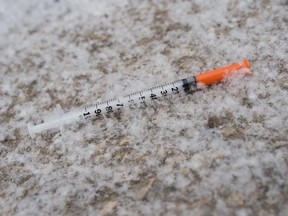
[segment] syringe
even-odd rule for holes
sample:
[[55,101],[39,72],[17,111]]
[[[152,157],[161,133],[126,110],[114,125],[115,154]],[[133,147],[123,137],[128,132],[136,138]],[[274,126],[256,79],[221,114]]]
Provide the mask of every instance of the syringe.
[[248,60],[243,60],[245,61],[228,66],[218,69],[210,71],[183,79],[164,84],[144,90],[135,92],[124,96],[119,98],[93,104],[87,106],[61,115],[56,118],[37,125],[28,124],[28,129],[32,138],[38,133],[51,129],[59,128],[60,129],[65,125],[75,122],[80,121],[87,120],[101,115],[110,114],[122,110],[126,108],[132,109],[139,108],[143,108],[157,100],[161,98],[166,97],[170,94],[171,95],[180,93],[181,91],[188,92],[197,90],[200,86],[207,85],[207,86],[212,84],[221,82],[225,77],[235,74],[251,74],[251,68],[250,64]]

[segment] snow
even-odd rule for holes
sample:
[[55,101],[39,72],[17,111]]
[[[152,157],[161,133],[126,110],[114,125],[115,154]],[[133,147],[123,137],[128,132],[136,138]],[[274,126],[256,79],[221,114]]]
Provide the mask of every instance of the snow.
[[[183,0],[123,1],[112,0],[106,1],[24,0],[10,1],[0,0],[0,117],[0,215],[49,215],[53,214],[84,215],[106,214],[127,215],[287,215],[288,203],[288,106],[287,81],[288,24],[287,14],[288,4],[286,0],[244,1],[232,0],[202,1],[198,0],[188,1]],[[161,101],[156,105],[144,110],[135,110],[91,121],[86,124],[77,124],[63,128],[62,132],[45,133],[32,139],[27,130],[27,122],[39,122],[57,113],[60,106],[66,111],[98,101],[109,99],[159,84],[176,80],[241,61],[246,58],[250,60],[253,71],[252,76],[235,76],[218,85],[205,88],[193,94],[183,94],[168,101]]]

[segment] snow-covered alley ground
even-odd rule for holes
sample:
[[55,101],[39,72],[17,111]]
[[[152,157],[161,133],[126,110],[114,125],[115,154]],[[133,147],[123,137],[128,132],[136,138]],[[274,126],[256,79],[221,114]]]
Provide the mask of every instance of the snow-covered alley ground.
[[[151,0],[147,1],[135,0],[90,0],[12,0],[0,0],[0,215],[238,215],[288,215],[288,9],[288,0],[190,0]],[[109,99],[159,84],[183,78],[240,61],[246,58],[250,60],[253,70],[252,77],[235,77],[221,84],[206,88],[193,94],[183,94],[168,101],[160,101],[152,107],[93,120],[84,125],[74,124],[61,133],[44,133],[32,139],[27,130],[27,123],[40,121],[50,115],[59,104],[66,111],[98,101]]]

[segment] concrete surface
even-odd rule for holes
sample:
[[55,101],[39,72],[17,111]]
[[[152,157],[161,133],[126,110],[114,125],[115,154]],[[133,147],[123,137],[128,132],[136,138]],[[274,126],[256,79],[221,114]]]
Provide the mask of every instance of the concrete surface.
[[[0,173],[0,215],[240,215],[288,215],[288,76],[287,72],[288,36],[288,2],[284,0],[246,0],[142,1],[96,1],[0,0],[0,7]],[[240,61],[247,57],[253,66],[253,77],[236,77],[222,84],[213,86],[192,94],[175,97],[169,101],[161,101],[153,107],[124,113],[91,121],[84,125],[74,124],[62,132],[44,133],[33,139],[28,135],[27,122],[40,122],[52,113],[57,105],[61,105],[65,111],[97,101],[108,99],[159,84],[183,78]]]

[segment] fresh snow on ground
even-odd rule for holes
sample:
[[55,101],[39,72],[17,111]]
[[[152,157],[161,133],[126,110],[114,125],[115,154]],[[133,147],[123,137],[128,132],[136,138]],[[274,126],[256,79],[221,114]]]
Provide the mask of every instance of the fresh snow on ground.
[[[288,215],[288,209],[288,4],[287,0],[206,0],[174,0],[128,1],[72,0],[0,0],[0,206],[0,215],[240,215]],[[30,122],[39,122],[50,117],[59,104],[65,111],[99,101],[109,99],[159,84],[176,80],[241,61],[246,58],[250,60],[254,74],[249,77],[234,77],[221,84],[213,86],[191,94],[172,97],[170,101],[161,101],[154,106],[143,110],[134,110],[117,115],[93,120],[84,125],[77,124],[64,128],[62,132],[44,133],[31,139],[26,126]]]

